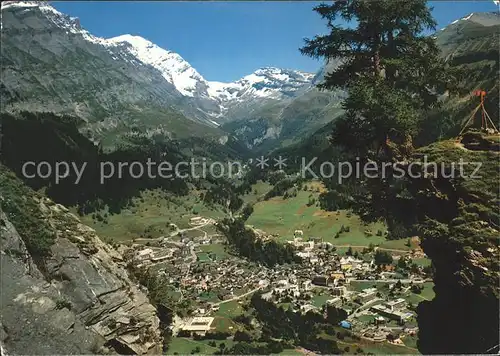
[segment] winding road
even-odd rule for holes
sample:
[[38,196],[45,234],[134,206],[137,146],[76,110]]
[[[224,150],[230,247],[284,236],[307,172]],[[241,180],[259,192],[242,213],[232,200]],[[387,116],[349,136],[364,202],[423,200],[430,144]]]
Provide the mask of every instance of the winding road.
[[[408,248],[408,250],[397,249],[383,248],[376,246],[374,248],[375,252],[377,250],[394,252],[407,253],[411,252]],[[331,245],[334,247],[339,248],[350,248],[348,247],[355,248],[369,248],[369,246],[357,245]]]
[[237,300],[238,300],[254,293],[263,288],[264,287],[258,287],[250,291],[235,297],[212,304],[212,306],[216,306]]

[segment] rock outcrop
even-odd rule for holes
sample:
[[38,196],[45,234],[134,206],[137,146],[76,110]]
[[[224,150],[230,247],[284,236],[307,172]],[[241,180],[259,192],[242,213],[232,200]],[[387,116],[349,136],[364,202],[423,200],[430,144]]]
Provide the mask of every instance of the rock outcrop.
[[44,264],[34,263],[22,239],[4,212],[0,211],[1,282],[1,340],[3,349],[8,353],[17,354],[79,354],[117,352],[123,354],[134,354],[161,353],[162,340],[156,310],[150,303],[146,295],[130,280],[121,257],[113,248],[100,240],[94,230],[80,223],[79,219],[64,207],[44,198],[32,198],[37,200],[39,207],[57,234],[49,256],[44,258]]
[[[492,147],[484,146],[485,150],[476,149],[468,151],[466,142],[443,141],[418,150],[419,154],[427,157],[428,162],[436,163],[440,170],[436,176],[432,174],[424,179],[412,179],[407,186],[412,193],[422,241],[421,246],[432,261],[434,271],[435,295],[434,300],[421,302],[417,307],[419,330],[418,349],[424,354],[478,354],[499,353],[499,343],[500,247],[500,220],[498,180],[500,169],[499,153]],[[463,162],[463,173],[460,173],[458,163]],[[481,142],[487,142],[487,136],[482,135]],[[428,170],[432,173],[433,168],[431,164]]]
[[383,217],[387,222],[389,233],[394,237],[406,238],[408,236],[419,235],[423,252],[432,260],[432,270],[435,298],[418,303],[416,312],[419,329],[417,345],[420,352],[425,355],[446,354],[480,354],[499,353],[500,273],[500,193],[498,186],[500,167],[500,155],[494,146],[500,136],[486,133],[467,133],[461,142],[454,140],[441,141],[412,151],[409,140],[390,140],[386,152],[397,161],[397,170],[388,171],[384,180],[366,179],[357,189],[366,189],[363,194],[355,193],[353,201],[354,211],[367,219]]

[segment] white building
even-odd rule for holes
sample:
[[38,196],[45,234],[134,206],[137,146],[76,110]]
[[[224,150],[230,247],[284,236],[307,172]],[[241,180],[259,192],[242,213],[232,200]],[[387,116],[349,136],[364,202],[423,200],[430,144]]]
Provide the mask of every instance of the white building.
[[304,250],[307,251],[312,251],[314,249],[315,243],[314,241],[306,241],[308,242],[304,242]]
[[311,304],[307,304],[300,307],[301,312],[306,313],[310,311],[311,311],[319,309],[315,306]]
[[404,308],[405,304],[405,300],[401,298],[398,298],[398,299],[391,301],[387,302],[386,304],[388,308],[392,311],[400,310]]
[[212,317],[195,317],[189,322],[185,324],[182,328],[182,330],[189,331],[195,333],[197,333],[203,335],[208,331],[210,330],[212,322],[213,322],[214,318]]
[[400,322],[403,322],[407,320],[413,316],[414,315],[410,312],[402,312],[398,310],[396,310],[392,311],[389,307],[386,306],[381,304],[382,305],[377,305],[370,308],[373,312],[375,312],[380,315],[384,316],[390,319],[396,320]]
[[312,289],[312,285],[311,281],[307,280],[302,283],[302,288],[304,291],[308,291]]
[[331,299],[330,299],[326,301],[326,304],[330,305],[337,306],[342,304],[342,301],[340,297],[336,297]]
[[375,288],[366,288],[368,289],[364,289],[358,296],[362,303],[365,303],[376,298],[377,289]]
[[311,257],[311,253],[309,252],[300,252],[296,253],[297,256],[303,259],[307,259]]
[[338,286],[333,288],[333,295],[338,296],[344,296],[346,294],[347,290],[345,286]]

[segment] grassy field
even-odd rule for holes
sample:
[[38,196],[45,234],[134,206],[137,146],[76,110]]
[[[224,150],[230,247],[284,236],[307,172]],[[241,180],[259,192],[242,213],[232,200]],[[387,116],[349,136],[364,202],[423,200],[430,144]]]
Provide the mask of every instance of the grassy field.
[[370,314],[368,315],[362,315],[357,318],[360,321],[366,323],[364,324],[369,324],[373,322],[375,319],[375,315]]
[[328,334],[324,334],[321,336],[328,338],[333,338],[337,343],[339,348],[343,350],[345,354],[356,354],[359,347],[363,350],[362,354],[392,355],[412,355],[419,354],[418,350],[410,347],[390,344],[386,342],[372,342],[364,339],[355,341],[347,339],[339,340]]
[[418,337],[416,336],[412,336],[408,335],[403,338],[402,339],[403,343],[404,341],[405,346],[411,347],[413,348],[417,348],[417,343]]
[[225,247],[223,244],[210,244],[208,245],[200,245],[199,248],[202,252],[202,253],[209,254],[207,253],[212,253],[216,255],[216,259],[219,260],[226,259],[231,256],[230,254],[226,252]]
[[[231,340],[195,340],[187,338],[179,337],[174,337],[171,342],[167,354],[172,355],[175,353],[181,355],[188,355],[197,347],[201,348],[199,354],[212,354],[219,350],[219,346],[222,342],[226,347],[230,347],[235,343]],[[207,344],[211,341],[215,341],[218,347],[214,347]]]
[[230,318],[240,315],[244,313],[244,311],[241,305],[242,304],[239,304],[237,300],[221,304],[218,311],[214,314],[217,316],[225,317]]
[[[336,248],[336,253],[340,255],[345,255],[349,248],[348,246],[342,246]],[[357,251],[357,252],[361,253],[365,247],[351,247],[353,253]],[[362,255],[361,256],[362,258]]]
[[384,342],[382,343],[366,344],[360,345],[365,353],[371,353],[377,355],[397,355],[395,354],[411,355],[420,354],[418,350],[410,347],[395,345]]
[[260,198],[264,196],[264,194],[271,190],[272,186],[272,185],[266,182],[258,181],[257,183],[252,186],[252,190],[250,193],[243,196],[242,199],[245,203],[250,203],[255,202]]
[[434,287],[434,283],[432,282],[428,282],[424,283],[424,288],[421,293],[420,296],[425,299],[430,300],[431,300],[435,297],[435,293],[433,289]]
[[303,355],[305,354],[297,350],[293,349],[285,349],[279,354],[281,355],[290,356]]
[[[198,354],[212,354],[220,350],[219,345],[224,344],[226,348],[231,348],[235,343],[234,341],[229,339],[225,340],[199,340],[199,341],[187,338],[178,337],[174,337],[171,342],[167,355],[171,355],[175,354],[182,355],[188,355],[197,347],[199,347],[200,351]],[[294,349],[286,349],[279,355],[288,355],[293,356],[298,355],[302,355],[304,354]],[[215,341],[217,346],[215,347],[209,345],[210,341]]]
[[197,254],[198,261],[203,262],[210,262],[211,260],[207,253],[203,252]]
[[321,295],[319,293],[313,296],[311,303],[313,305],[319,308],[326,304],[326,301],[331,299],[334,297],[331,295],[325,290]]
[[360,292],[368,288],[375,288],[384,295],[387,295],[389,291],[389,285],[392,283],[376,283],[369,281],[352,281],[349,285],[348,289],[353,291]]
[[[248,224],[272,234],[277,234],[280,241],[285,241],[293,239],[294,230],[303,230],[305,238],[312,237],[319,237],[335,245],[354,245],[367,246],[371,243],[378,245],[385,241],[384,236],[376,236],[377,230],[386,231],[384,224],[378,223],[364,225],[357,216],[346,211],[330,212],[322,210],[314,204],[307,204],[313,199],[317,199],[319,193],[315,190],[311,191],[299,191],[296,197],[285,199],[281,197],[276,197],[269,200],[259,202],[254,205],[254,212],[247,221]],[[335,234],[340,230],[342,225],[350,228],[350,232],[342,233],[339,238],[334,238]],[[365,233],[368,229],[374,234],[368,237]]]
[[218,350],[218,348],[210,346],[208,344],[201,341],[198,341],[187,338],[178,337],[174,337],[171,342],[167,354],[172,355],[175,353],[180,355],[184,355],[191,354],[191,351],[198,347],[200,348],[200,354],[211,354]]
[[[141,237],[154,238],[165,235],[168,235],[171,231],[169,226],[172,222],[180,228],[190,228],[189,222],[191,217],[198,216],[217,218],[221,217],[223,213],[207,207],[200,200],[198,196],[199,192],[193,191],[190,195],[178,197],[164,192],[160,190],[149,190],[141,193],[140,197],[134,198],[132,206],[125,208],[118,214],[111,215],[104,211],[98,212],[102,216],[106,216],[105,221],[99,221],[91,214],[81,217],[83,223],[95,229],[100,237],[108,241],[127,241]],[[197,230],[186,232],[193,236],[203,235],[203,233]]]
[[214,327],[217,331],[226,332],[233,332],[237,330],[238,326],[231,318],[223,316],[215,316],[215,318],[211,326]]
[[200,299],[209,302],[218,302],[219,300],[219,299],[216,293],[211,291],[209,292],[202,292],[199,296]]
[[[245,202],[254,202],[254,212],[246,223],[268,233],[278,235],[278,239],[283,242],[292,239],[295,230],[304,230],[304,237],[319,237],[338,246],[339,253],[343,252],[344,246],[367,246],[371,243],[385,248],[407,250],[414,248],[414,244],[407,246],[407,239],[391,241],[387,241],[384,236],[377,236],[378,231],[386,232],[386,228],[382,222],[365,225],[357,216],[346,211],[328,212],[320,209],[317,202],[318,196],[324,189],[320,182],[306,182],[307,191],[300,190],[296,196],[285,199],[279,196],[266,201],[261,200],[263,195],[273,187],[264,181],[253,185],[250,193],[242,197]],[[171,233],[170,224],[175,224],[181,229],[190,227],[189,222],[191,217],[198,216],[211,217],[216,219],[222,217],[224,213],[205,206],[199,197],[200,192],[193,191],[190,195],[179,197],[157,190],[149,190],[141,193],[140,197],[134,198],[132,206],[122,209],[121,213],[112,215],[105,210],[98,213],[105,218],[100,222],[93,213],[82,217],[82,222],[95,229],[104,240],[122,242],[143,238],[157,238]],[[206,226],[201,230],[186,231],[186,236],[192,237],[203,236],[203,231],[213,235],[217,233],[214,226]],[[227,258],[227,253],[217,246],[203,248],[203,252],[216,252],[218,258]],[[334,238],[342,225],[350,228],[350,232],[345,232]]]
[[418,294],[410,292],[405,296],[404,297],[407,301],[412,303],[412,304],[416,305],[423,301],[428,300],[432,300],[435,296],[434,290],[433,289],[434,285],[433,282],[426,282],[422,285],[424,285],[424,289],[422,290],[420,294]]
[[397,240],[387,240],[380,244],[379,247],[388,249],[407,250],[418,248],[418,241],[415,239],[410,239],[410,243],[408,247],[408,243],[409,239],[399,239]]
[[412,259],[412,262],[420,266],[426,267],[431,265],[431,260],[428,258],[422,257],[424,258],[416,258]]

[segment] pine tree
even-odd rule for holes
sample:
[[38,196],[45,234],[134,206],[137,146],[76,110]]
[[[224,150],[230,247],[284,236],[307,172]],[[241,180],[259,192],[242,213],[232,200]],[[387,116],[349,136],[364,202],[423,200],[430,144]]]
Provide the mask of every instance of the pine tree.
[[[326,21],[330,33],[305,40],[305,45],[301,50],[302,54],[340,63],[332,72],[328,73],[320,87],[324,89],[346,88],[350,96],[342,103],[347,114],[337,122],[332,140],[337,144],[343,145],[357,152],[373,148],[378,151],[384,144],[388,135],[404,140],[417,132],[421,113],[437,104],[438,94],[451,87],[454,77],[447,75],[443,61],[438,58],[439,51],[433,38],[423,35],[424,30],[434,30],[436,24],[427,5],[425,0],[343,0],[328,4],[323,4],[313,9]],[[353,27],[336,23],[340,18]]]

